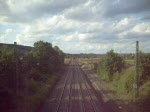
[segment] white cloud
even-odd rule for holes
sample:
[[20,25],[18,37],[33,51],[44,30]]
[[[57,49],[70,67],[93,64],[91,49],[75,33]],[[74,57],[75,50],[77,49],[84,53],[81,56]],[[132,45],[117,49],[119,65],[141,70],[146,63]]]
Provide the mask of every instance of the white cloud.
[[66,42],[72,42],[76,40],[77,40],[76,34],[72,35],[74,34],[70,35],[67,35],[59,36],[53,41]]
[[10,34],[14,31],[11,29],[7,29],[6,32],[6,34]]
[[8,38],[10,38],[11,35],[14,31],[11,29],[6,29],[6,31],[1,35],[0,36],[0,42],[2,43],[6,43]]
[[131,27],[132,27],[134,20],[134,18],[124,18],[118,22],[114,24],[113,23],[113,27],[114,27],[116,31],[125,30]]
[[150,23],[142,23],[140,24],[139,24],[134,27],[133,26],[132,32],[139,33],[149,33],[150,35]]
[[23,30],[16,36],[16,42],[17,40],[20,44],[25,43],[23,44],[27,43],[30,44],[41,39],[46,39],[46,40],[51,38],[53,41],[53,37],[57,38],[58,39],[57,37],[61,38],[61,40],[67,41],[71,41],[73,38],[74,37],[72,33],[71,35],[69,34],[73,32],[77,29],[81,27],[82,23],[75,21],[68,20],[63,17],[62,15],[57,15],[59,16],[55,16],[50,18],[44,19],[45,18],[41,19],[40,19],[36,21],[34,21],[36,22],[30,25],[26,25],[22,26]]
[[130,39],[131,38],[135,38],[140,40],[140,38],[143,38],[144,41],[144,38],[147,39],[150,37],[150,23],[144,24],[146,23],[139,23],[141,24],[137,24],[135,25],[131,28],[124,31],[117,35],[120,37]]
[[79,38],[78,36],[79,40],[85,40],[89,38],[89,34],[79,34]]

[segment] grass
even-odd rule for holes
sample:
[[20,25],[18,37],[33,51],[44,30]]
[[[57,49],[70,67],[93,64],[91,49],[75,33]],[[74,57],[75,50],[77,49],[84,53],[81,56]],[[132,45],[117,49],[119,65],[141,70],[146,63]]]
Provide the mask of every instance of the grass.
[[125,60],[128,64],[135,65],[135,60],[132,59],[128,60],[130,59],[126,60]]
[[[112,97],[110,98],[115,100],[117,98],[117,99],[121,98],[122,99],[130,102],[133,101],[134,98],[132,93],[134,80],[135,72],[135,71],[134,67],[132,67],[124,71],[120,74],[121,73],[115,73],[113,77],[112,76],[112,81],[109,81],[109,79],[106,71],[104,70],[103,72],[98,75],[100,79],[101,80],[105,81],[106,89],[110,89],[108,90],[115,91],[111,93],[117,93],[114,95],[115,94],[109,95]],[[116,96],[117,94],[117,97]]]
[[[135,97],[135,89],[133,88],[135,73],[135,68],[134,66],[130,66],[130,67],[122,71],[124,72],[120,73],[115,73],[113,77],[112,81],[109,81],[107,75],[107,71],[105,69],[101,68],[99,71],[99,75],[98,75],[100,79],[104,81],[105,86],[101,87],[106,91],[114,91],[112,92],[106,93],[110,100],[117,101],[118,99],[123,102],[126,102],[123,104],[126,104],[126,108],[129,110],[131,110],[135,107],[136,108],[138,108],[137,112],[149,112],[150,110],[149,103],[150,105],[150,80],[146,80],[142,82],[142,85],[140,85],[139,92],[139,96],[137,97]],[[126,61],[134,65],[134,60]]]
[[47,81],[45,84],[41,84],[41,86],[36,93],[36,94],[33,95],[33,97],[31,97],[31,102],[33,103],[30,103],[34,106],[32,107],[35,108],[39,106],[40,106],[41,102],[48,96],[51,90],[54,85],[54,84],[58,78],[58,75],[52,75]]
[[43,103],[51,91],[54,86],[54,85],[60,76],[58,73],[56,74],[42,74],[44,78],[48,79],[43,82],[44,81],[38,81],[33,79],[27,80],[26,81],[27,85],[28,84],[26,88],[20,93],[20,98],[18,102],[22,102],[18,104],[18,112],[22,111],[23,110],[28,112],[32,112],[36,111],[36,109],[40,107],[41,103]]
[[[149,108],[150,100],[150,80],[142,80],[142,84],[140,85],[139,92],[139,97],[135,97],[135,89],[133,88],[135,73],[135,60],[124,60],[128,63],[127,64],[128,67],[124,69],[121,73],[115,73],[113,76],[111,81],[109,81],[108,73],[105,67],[101,66],[99,67],[97,73],[98,71],[98,76],[101,82],[102,82],[101,85],[99,85],[101,89],[111,102],[112,101],[117,102],[119,101],[119,105],[122,104],[127,111],[127,112],[132,110],[134,108],[138,108],[137,112],[150,112],[150,106]],[[90,65],[92,61],[92,59],[80,59],[79,62],[82,66],[84,64],[88,65],[88,64]],[[97,62],[99,62],[98,60]],[[140,74],[141,76],[141,73]]]
[[100,58],[79,58],[78,61],[79,63],[83,63],[87,64],[92,63],[98,63],[100,60]]

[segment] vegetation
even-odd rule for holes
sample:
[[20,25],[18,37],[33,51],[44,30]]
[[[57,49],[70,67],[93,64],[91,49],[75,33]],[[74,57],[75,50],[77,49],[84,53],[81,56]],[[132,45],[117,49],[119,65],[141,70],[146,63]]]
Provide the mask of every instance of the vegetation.
[[123,69],[124,67],[125,69],[125,63],[123,59],[124,58],[122,58],[116,53],[112,50],[108,51],[110,52],[107,52],[106,56],[102,59],[101,60],[99,64],[98,73],[101,75],[102,79],[111,80],[112,80],[113,77],[115,73],[121,73]]
[[142,74],[141,78],[145,80],[145,79],[149,79],[150,77],[150,54],[142,54],[140,59],[141,61],[141,70]]
[[[125,60],[112,50],[108,52],[107,52],[106,56],[100,60],[99,64],[97,71],[98,74],[100,79],[105,81],[108,88],[116,93],[114,97],[113,95],[113,100],[121,99],[128,102],[128,103],[135,102],[139,104],[142,109],[143,112],[145,108],[146,109],[149,108],[150,98],[150,90],[149,86],[150,82],[150,54],[143,54],[145,53],[140,54],[140,67],[141,65],[139,83],[140,88],[139,89],[140,93],[139,94],[139,98],[138,96],[135,101],[135,97],[135,91],[133,87],[135,74],[135,61],[130,58],[128,58]],[[117,98],[116,96],[117,94]]]
[[30,50],[27,48],[29,50],[24,50],[24,52],[21,51],[21,48],[26,48],[21,46],[15,45],[11,45],[12,47],[9,45],[0,46],[0,100],[1,98],[0,107],[0,111],[3,112],[3,111],[12,112],[12,111],[19,112],[23,110],[27,111],[31,111],[35,110],[35,109],[47,95],[49,90],[58,78],[58,71],[62,72],[64,60],[64,54],[57,46],[53,47],[51,43],[41,41],[37,41],[39,42],[34,43],[34,47]]
[[71,57],[76,58],[98,58],[103,56],[103,54],[98,54],[88,53],[90,54],[86,53],[74,54],[68,54],[67,52],[66,57],[67,58]]

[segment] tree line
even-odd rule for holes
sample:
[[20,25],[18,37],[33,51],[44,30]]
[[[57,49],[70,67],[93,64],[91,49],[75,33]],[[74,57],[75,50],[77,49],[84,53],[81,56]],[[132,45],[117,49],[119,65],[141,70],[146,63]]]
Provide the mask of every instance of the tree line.
[[[111,50],[106,53],[106,55],[102,58],[101,59],[101,60],[98,65],[99,65],[98,69],[97,69],[98,74],[102,74],[102,72],[106,72],[103,74],[105,74],[108,79],[108,80],[112,80],[113,76],[117,73],[121,73],[124,70],[130,67],[131,66],[130,63],[126,62],[126,60],[129,60],[134,61],[135,64],[135,58],[134,60],[132,53],[130,56],[130,54],[126,56],[122,55],[118,55],[120,54],[114,52],[114,50]],[[144,53],[140,52],[140,59],[139,57],[140,65],[140,78],[143,79],[148,79],[149,76],[150,78],[150,54],[148,53]]]
[[0,104],[0,111],[6,111],[8,108],[8,112],[13,110],[11,110],[16,104],[15,98],[19,98],[18,93],[24,92],[25,88],[29,88],[28,92],[29,91],[31,95],[34,92],[30,89],[34,89],[30,87],[29,83],[34,82],[36,82],[45,83],[50,75],[62,70],[63,65],[64,61],[64,56],[65,56],[62,50],[60,50],[58,46],[53,47],[51,43],[46,42],[42,41],[37,41],[39,42],[35,42],[32,48],[28,48],[26,49],[30,52],[23,52],[21,48],[17,45],[11,45],[14,47],[11,47],[7,45],[0,46],[0,97],[1,101]]

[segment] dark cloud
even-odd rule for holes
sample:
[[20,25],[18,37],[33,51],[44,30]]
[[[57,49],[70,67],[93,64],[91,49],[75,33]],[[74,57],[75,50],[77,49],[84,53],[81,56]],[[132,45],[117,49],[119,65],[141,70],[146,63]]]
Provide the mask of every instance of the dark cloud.
[[6,0],[2,0],[0,6],[1,11],[0,14],[1,15],[6,17],[6,21],[15,22],[30,22],[41,17],[54,16],[52,15],[60,14],[66,9],[76,6],[77,6],[85,2],[85,0],[71,0],[71,3],[70,0],[54,0],[48,1],[50,0],[44,0],[38,1],[36,2],[32,0],[28,1],[24,0],[20,1],[21,0],[13,0],[10,2],[9,2]]
[[105,17],[112,17],[124,14],[134,14],[141,13],[146,11],[150,11],[150,0],[118,0],[118,1],[116,0],[116,2],[111,2],[108,0],[103,0],[102,3],[103,11],[104,11],[103,13]]
[[123,16],[133,17],[131,16],[135,16],[139,13],[142,18],[147,12],[149,15],[150,9],[150,0],[112,0],[114,1],[106,0],[92,0],[94,1],[89,1],[84,3],[84,4],[74,7],[73,7],[70,9],[69,9],[64,13],[66,18],[71,19],[77,20],[80,21],[101,21],[103,19],[111,19],[111,22],[114,18],[116,21],[116,19],[120,20],[121,19],[125,17]]
[[145,15],[140,19],[142,20],[150,20],[150,13],[146,15]]
[[[150,0],[116,0],[112,1],[108,0],[100,0],[102,1],[96,0],[87,0],[89,1],[83,0],[71,0],[71,3],[70,0],[50,0],[52,1],[46,0],[40,0],[36,2],[32,0],[28,1],[24,0],[20,1],[21,0],[13,0],[9,3],[8,0],[1,0],[0,8],[1,10],[0,15],[5,16],[6,21],[15,22],[31,22],[35,20],[36,19],[43,17],[50,17],[55,15],[64,14],[67,19],[72,19],[82,21],[101,21],[103,17],[104,18],[109,18],[113,19],[117,16],[117,19],[121,19],[118,16],[130,15],[135,14],[149,12],[150,10]],[[149,15],[145,16],[143,14],[141,18],[145,19],[149,19]]]

